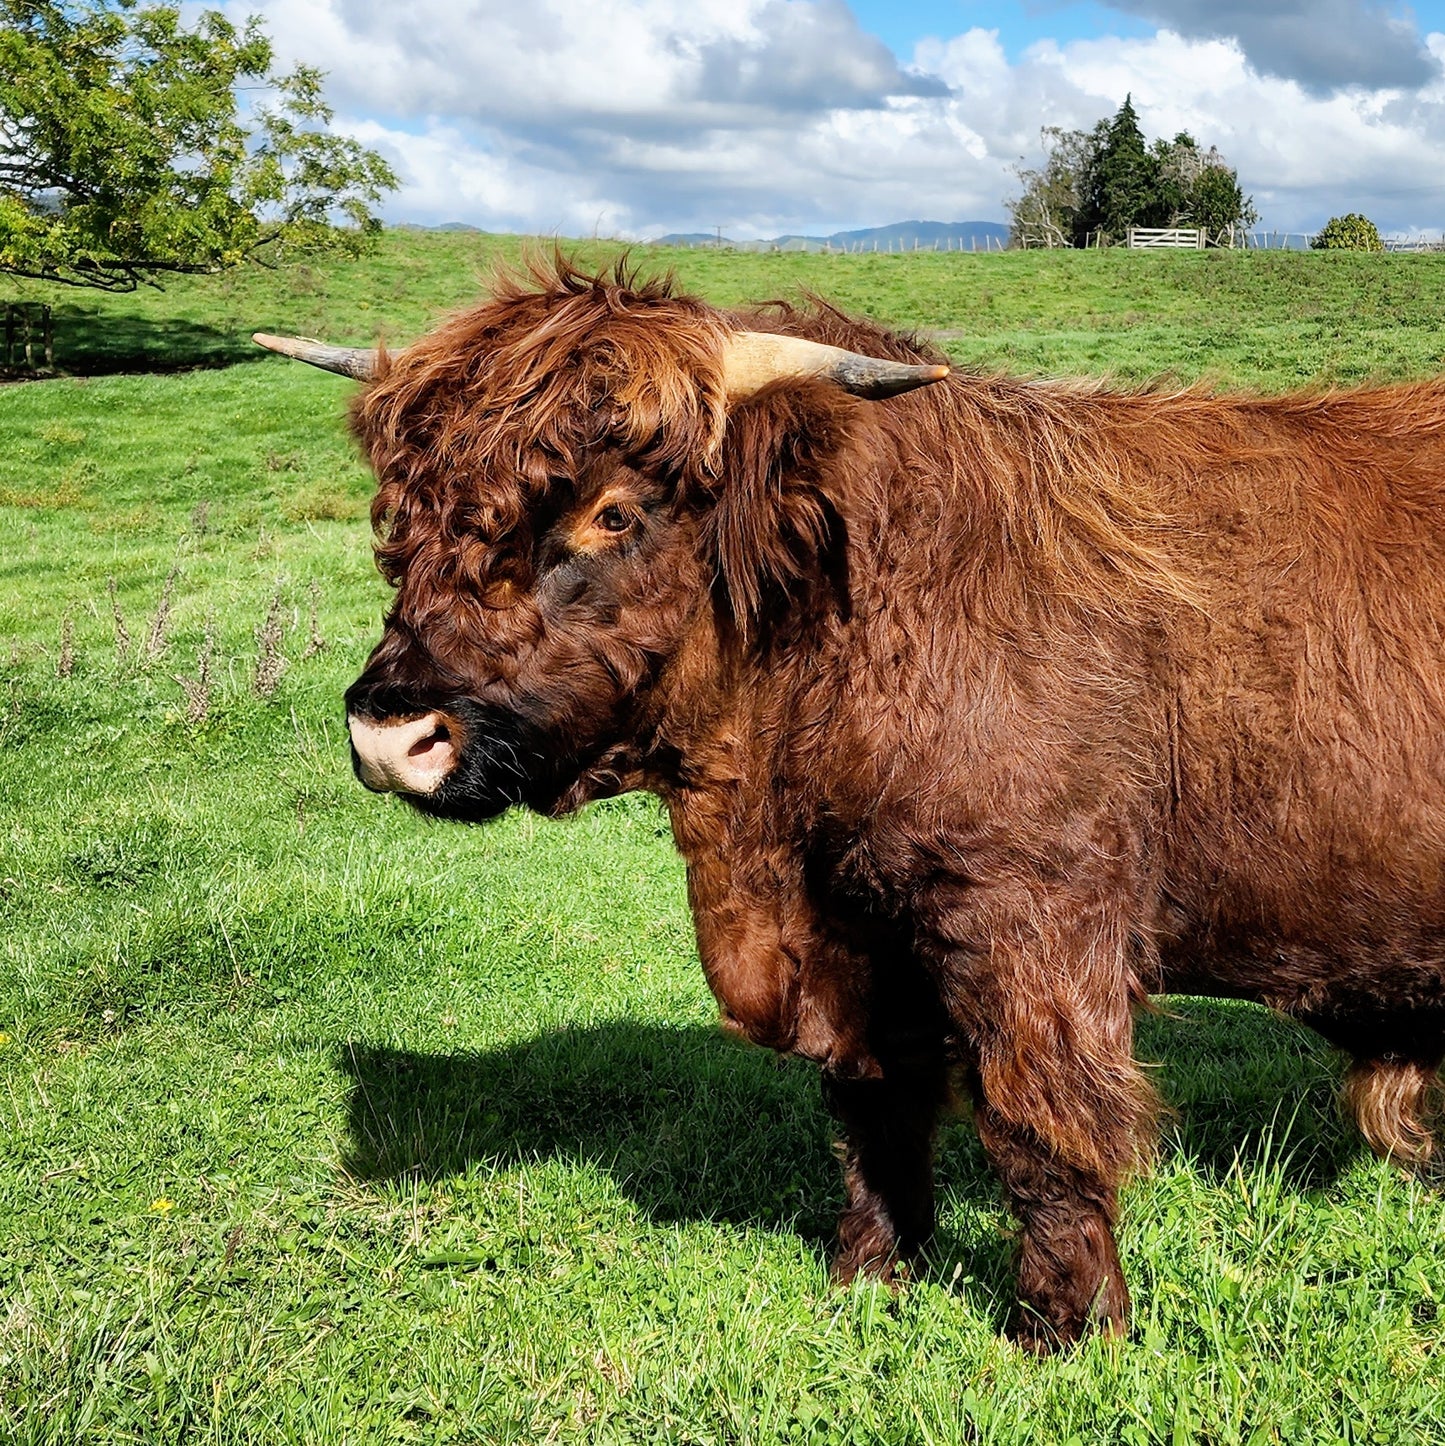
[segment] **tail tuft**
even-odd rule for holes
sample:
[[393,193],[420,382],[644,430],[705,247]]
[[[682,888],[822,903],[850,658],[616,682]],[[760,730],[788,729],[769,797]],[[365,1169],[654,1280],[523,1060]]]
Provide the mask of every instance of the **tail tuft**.
[[1440,1081],[1435,1066],[1397,1057],[1356,1059],[1345,1078],[1341,1100],[1371,1148],[1383,1156],[1405,1165],[1420,1165],[1427,1161],[1435,1150],[1432,1135],[1424,1120]]

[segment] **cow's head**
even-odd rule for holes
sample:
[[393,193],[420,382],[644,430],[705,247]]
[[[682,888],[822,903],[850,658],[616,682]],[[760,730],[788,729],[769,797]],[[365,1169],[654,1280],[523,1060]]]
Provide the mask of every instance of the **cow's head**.
[[706,690],[721,611],[744,628],[770,588],[786,588],[840,522],[819,482],[830,456],[847,443],[856,396],[882,398],[945,376],[947,367],[859,354],[795,336],[748,330],[708,305],[622,273],[593,278],[561,263],[528,285],[504,280],[491,299],[395,356],[258,336],[263,345],[368,382],[351,415],[380,483],[373,507],[378,566],[397,591],[379,644],[346,698],[357,773],[370,788],[399,792],[428,812],[467,820],[489,817],[516,803],[553,814],[637,784],[666,742],[666,717],[679,696]]

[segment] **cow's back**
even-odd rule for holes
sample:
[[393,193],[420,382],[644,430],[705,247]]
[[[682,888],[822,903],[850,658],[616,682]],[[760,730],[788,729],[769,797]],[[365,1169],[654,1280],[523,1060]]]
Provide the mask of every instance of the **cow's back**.
[[827,817],[854,884],[904,892],[952,858],[964,878],[1021,866],[1069,871],[1070,850],[1133,850],[1145,932],[1162,946],[1159,983],[1260,995],[1258,958],[1273,960],[1271,1001],[1290,1007],[1325,974],[1422,967],[1439,986],[1445,917],[1445,386],[1429,385],[1278,399],[1057,388],[965,378],[897,408],[900,466],[871,513],[853,521],[863,561],[852,569],[853,611],[777,682],[771,733],[785,737],[795,792]]
[[[1413,970],[1439,994],[1445,943],[1445,388],[1433,384],[1318,397],[1251,401],[1181,400],[1181,420],[1205,434],[1195,452],[1166,424],[1145,451],[1179,500],[1176,548],[1201,589],[1201,608],[1172,610],[1159,681],[1169,765],[1159,846],[1166,962],[1180,979],[1269,995],[1275,1004],[1308,1009],[1324,978],[1350,977],[1365,990],[1387,979],[1392,994]],[[1266,977],[1257,966],[1262,956],[1275,966]]]

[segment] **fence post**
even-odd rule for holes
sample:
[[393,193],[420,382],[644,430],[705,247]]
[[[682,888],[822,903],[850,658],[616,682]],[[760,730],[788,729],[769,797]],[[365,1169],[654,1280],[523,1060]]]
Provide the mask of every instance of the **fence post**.
[[13,372],[29,371],[38,374],[54,371],[54,337],[52,309],[47,303],[4,303],[3,351],[0,355],[0,371]]

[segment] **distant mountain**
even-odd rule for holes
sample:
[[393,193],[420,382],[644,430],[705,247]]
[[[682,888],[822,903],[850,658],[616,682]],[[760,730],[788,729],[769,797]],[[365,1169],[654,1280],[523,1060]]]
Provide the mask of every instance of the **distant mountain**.
[[911,220],[878,227],[836,232],[827,236],[815,236],[788,234],[765,240],[737,241],[711,233],[674,233],[657,238],[653,244],[693,247],[720,247],[746,251],[800,251],[893,252],[919,250],[976,250],[1001,249],[1007,245],[1008,227],[1000,223],[980,221],[946,223],[931,221]]

